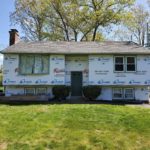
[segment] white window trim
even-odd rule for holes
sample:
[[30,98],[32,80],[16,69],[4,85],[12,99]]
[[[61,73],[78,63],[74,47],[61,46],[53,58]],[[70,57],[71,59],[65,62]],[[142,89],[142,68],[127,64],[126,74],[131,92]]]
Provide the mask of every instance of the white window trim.
[[[125,72],[125,57],[123,56],[114,56],[114,72],[120,73]],[[122,57],[123,59],[123,71],[116,71],[115,68],[115,64],[116,66],[115,59],[118,57]]]
[[[129,99],[134,99],[135,95],[135,91],[134,88],[124,88],[124,99]],[[129,98],[125,98],[125,91],[128,89],[132,89],[133,94],[132,92],[133,96],[132,98],[131,97]]]
[[[123,88],[117,87],[115,88],[113,88],[113,99],[123,99],[124,97],[124,95]],[[117,89],[121,89],[122,96],[123,97],[119,98],[114,97],[114,92],[115,94],[114,90]]]
[[25,95],[27,95],[26,90],[29,89],[33,89],[34,91],[33,95],[35,95],[35,88],[29,87],[25,88],[24,91]]
[[[136,72],[137,70],[137,60],[136,56],[126,56],[125,59],[125,71],[128,72]],[[130,57],[134,57],[135,61],[135,71],[128,71],[127,68],[127,58]]]

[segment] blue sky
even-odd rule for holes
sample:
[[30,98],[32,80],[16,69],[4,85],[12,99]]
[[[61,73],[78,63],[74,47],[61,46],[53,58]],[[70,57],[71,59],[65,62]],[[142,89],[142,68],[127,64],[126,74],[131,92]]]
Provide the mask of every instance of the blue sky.
[[[20,33],[21,35],[21,30],[20,28],[16,26],[12,26],[10,25],[10,21],[9,16],[11,11],[12,12],[14,9],[14,1],[16,0],[3,0],[5,1],[1,1],[0,10],[1,17],[0,18],[1,22],[0,23],[0,50],[3,49],[8,46],[9,40],[9,36],[8,31],[12,28],[16,28]],[[146,7],[146,1],[148,0],[137,0],[137,3],[140,3],[145,5]]]
[[9,38],[8,32],[11,27],[10,26],[10,22],[9,17],[10,11],[14,10],[14,0],[4,0],[3,2],[1,1],[2,4],[0,6],[0,12],[1,16],[0,19],[1,17],[0,21],[1,19],[0,26],[0,49],[1,49],[7,46],[8,44],[8,36]]

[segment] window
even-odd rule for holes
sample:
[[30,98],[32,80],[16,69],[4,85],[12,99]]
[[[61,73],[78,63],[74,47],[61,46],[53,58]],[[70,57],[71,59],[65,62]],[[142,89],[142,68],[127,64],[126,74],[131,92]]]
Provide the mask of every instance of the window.
[[133,99],[134,97],[134,92],[133,88],[127,88],[124,90],[125,94],[125,99]]
[[46,93],[46,88],[37,88],[36,90],[36,94],[39,95],[46,95],[47,91]]
[[118,99],[124,98],[123,97],[123,95],[122,88],[114,88],[113,91],[113,98]]
[[25,94],[30,96],[35,95],[35,89],[33,88],[25,88]]
[[20,74],[48,74],[49,70],[49,56],[41,55],[21,55],[20,58]]
[[116,99],[134,99],[134,89],[132,88],[113,88],[113,98]]
[[[115,62],[114,69],[116,72],[122,72],[126,70],[126,72],[131,72],[136,71],[136,57],[132,56],[122,57],[124,56],[116,56],[115,59],[114,64]],[[125,60],[127,61],[124,61]]]
[[121,72],[124,71],[124,57],[117,56],[116,58],[115,56],[115,71]]
[[127,67],[126,65],[126,71],[135,71],[136,69],[135,70],[136,66],[135,61],[135,57],[126,57],[126,63]]

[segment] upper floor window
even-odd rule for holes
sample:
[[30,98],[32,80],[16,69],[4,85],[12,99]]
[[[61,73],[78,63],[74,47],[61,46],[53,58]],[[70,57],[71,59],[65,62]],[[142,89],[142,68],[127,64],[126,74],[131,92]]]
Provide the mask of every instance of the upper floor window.
[[116,57],[115,58],[115,71],[124,71],[124,57],[118,56]]
[[136,63],[135,58],[135,57],[128,56],[127,58],[126,56],[126,63],[127,67],[126,65],[126,71],[135,71],[136,65],[135,61]]
[[20,74],[48,74],[49,72],[49,56],[41,55],[21,55],[20,58],[20,66],[19,71],[20,69]]
[[123,71],[131,72],[136,71],[136,57],[132,56],[125,56],[127,57],[121,56],[116,56],[114,60],[114,64],[115,62],[114,66],[114,70],[117,72],[125,72]]

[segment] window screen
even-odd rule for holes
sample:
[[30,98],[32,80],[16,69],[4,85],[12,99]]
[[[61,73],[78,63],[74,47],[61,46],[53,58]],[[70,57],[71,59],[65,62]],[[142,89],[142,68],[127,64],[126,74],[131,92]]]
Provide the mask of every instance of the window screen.
[[135,57],[127,57],[126,60],[127,65],[126,63],[127,67],[127,71],[135,71],[136,69],[135,70],[136,66],[135,61]]
[[124,71],[124,57],[115,57],[115,71]]
[[36,94],[39,95],[46,95],[46,88],[36,88]]
[[113,91],[113,97],[117,99],[121,99],[123,96],[122,88],[114,88]]
[[31,95],[29,96],[35,95],[35,89],[33,88],[25,88],[25,94],[27,95]]
[[21,55],[20,58],[20,73],[23,74],[48,74],[49,72],[49,56],[41,55],[35,55],[37,56],[31,55]]
[[128,99],[133,99],[134,97],[134,93],[132,88],[129,88],[125,89],[125,98]]

